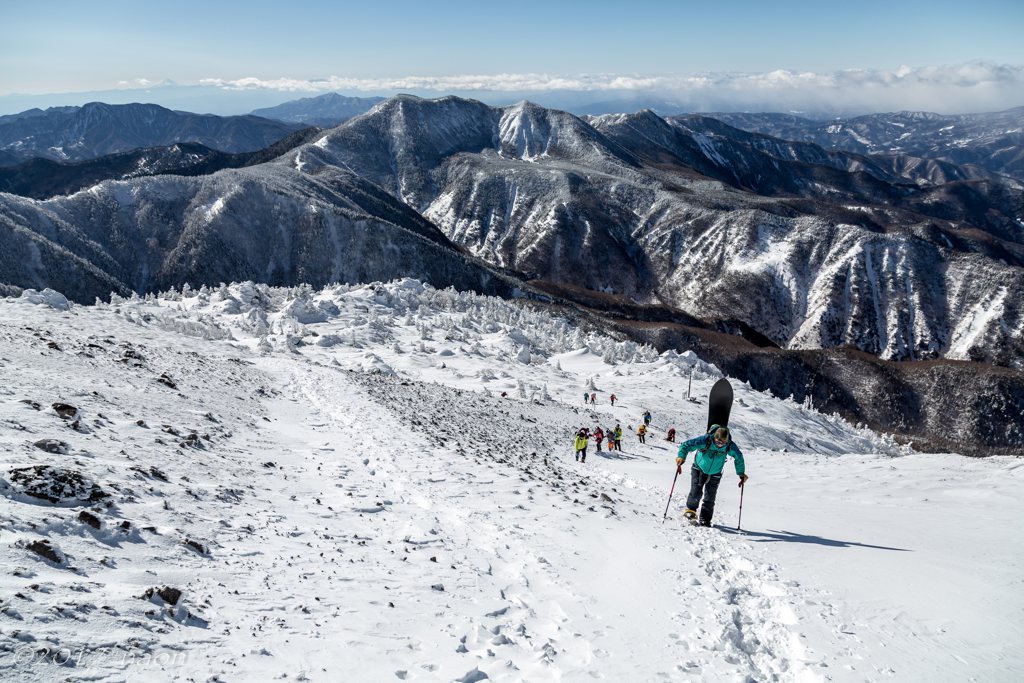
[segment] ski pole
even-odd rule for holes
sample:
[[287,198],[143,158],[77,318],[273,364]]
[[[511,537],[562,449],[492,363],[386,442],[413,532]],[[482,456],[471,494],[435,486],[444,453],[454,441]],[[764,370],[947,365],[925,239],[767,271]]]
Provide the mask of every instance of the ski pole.
[[741,494],[739,510],[738,522],[737,531],[741,529],[742,505],[743,499],[744,483],[742,480],[740,483]]
[[670,494],[663,519],[663,524],[667,518],[667,513],[669,509],[672,497],[674,493],[674,489],[678,475],[681,471],[681,466],[677,464],[677,470],[673,480],[673,484],[671,489]]

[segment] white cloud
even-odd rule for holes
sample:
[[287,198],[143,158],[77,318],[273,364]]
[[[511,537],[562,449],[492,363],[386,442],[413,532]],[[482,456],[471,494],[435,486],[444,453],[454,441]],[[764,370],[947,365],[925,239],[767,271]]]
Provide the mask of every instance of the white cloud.
[[592,93],[591,101],[658,97],[694,111],[735,110],[764,110],[785,111],[796,109],[819,112],[924,109],[949,113],[992,110],[1024,105],[1024,65],[1010,65],[979,61],[956,65],[915,67],[901,66],[895,70],[849,69],[825,73],[783,70],[760,73],[711,72],[684,74],[577,74],[573,75],[521,74],[468,75],[369,79],[332,77],[317,80],[244,78],[233,80],[206,78],[200,83],[230,90],[271,90],[310,93],[331,91],[473,93],[508,93],[541,95],[545,93]]
[[361,79],[332,77],[314,80],[283,78],[268,80],[251,77],[234,80],[204,79],[200,83],[234,90],[255,89],[312,92],[340,90],[387,91],[407,90],[520,92],[525,91],[652,91],[676,92],[716,90],[725,91],[763,91],[858,88],[905,88],[925,85],[967,88],[993,86],[1024,86],[1024,66],[972,62],[955,66],[901,67],[895,71],[852,69],[823,73],[780,70],[764,73],[717,73],[633,75],[606,74],[586,75],[509,74]]

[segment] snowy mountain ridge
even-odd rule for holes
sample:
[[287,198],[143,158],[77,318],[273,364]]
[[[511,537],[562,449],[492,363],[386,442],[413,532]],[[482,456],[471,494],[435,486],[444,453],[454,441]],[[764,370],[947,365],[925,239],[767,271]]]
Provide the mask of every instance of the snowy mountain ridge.
[[[303,171],[325,165],[349,169],[390,192],[438,225],[448,237],[490,263],[594,290],[624,294],[642,302],[664,302],[698,317],[735,316],[786,348],[826,348],[849,344],[888,360],[944,358],[984,361],[1019,368],[1022,356],[1020,294],[1003,297],[1001,291],[1021,291],[1024,253],[1021,225],[1013,222],[1021,191],[995,183],[909,188],[876,178],[798,159],[783,159],[725,137],[694,134],[648,112],[581,119],[525,103],[500,109],[452,97],[432,101],[394,97],[279,160]],[[999,219],[945,220],[965,193]],[[972,324],[997,299],[1006,302],[1000,315]]]
[[[0,439],[7,455],[0,465],[1,671],[29,682],[86,675],[97,681],[256,678],[387,680],[733,679],[791,681],[852,681],[885,676],[956,680],[965,672],[996,679],[1022,671],[1013,618],[1021,601],[1010,576],[978,570],[984,561],[1010,566],[1021,541],[993,530],[1021,504],[1011,491],[1022,471],[1015,459],[915,454],[874,433],[737,384],[732,424],[749,472],[741,535],[734,532],[739,489],[722,485],[715,529],[694,529],[679,521],[681,480],[665,524],[661,523],[676,447],[662,440],[669,426],[685,437],[703,431],[706,392],[720,373],[698,360],[585,330],[503,299],[437,289],[409,280],[317,291],[242,283],[78,306],[50,291],[0,301]],[[584,465],[570,457],[571,433],[581,425],[611,427],[618,421],[626,431],[621,453],[590,452]],[[931,534],[948,515],[949,502],[970,497],[973,520]],[[647,446],[629,433],[646,407],[655,413]],[[977,576],[969,596],[956,589],[965,571]],[[584,407],[578,395],[593,386],[601,403]],[[697,404],[684,399],[691,366]]]
[[183,142],[197,142],[213,149],[231,153],[250,152],[263,149],[305,126],[252,116],[225,117],[173,111],[154,104],[110,105],[94,101],[81,107],[64,107],[24,113],[32,116],[9,116],[0,118],[0,148],[25,159],[40,157],[58,161],[79,161],[140,148],[149,148]]

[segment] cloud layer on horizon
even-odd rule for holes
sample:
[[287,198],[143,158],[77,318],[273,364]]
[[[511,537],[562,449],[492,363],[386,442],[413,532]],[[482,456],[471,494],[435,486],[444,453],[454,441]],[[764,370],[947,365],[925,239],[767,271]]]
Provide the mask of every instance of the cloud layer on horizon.
[[976,111],[1024,105],[1024,66],[977,61],[967,64],[900,68],[896,70],[850,69],[824,73],[779,70],[763,73],[714,73],[631,75],[611,74],[577,75],[511,74],[361,79],[333,77],[315,80],[242,78],[234,80],[205,78],[200,83],[230,90],[272,90],[311,93],[331,91],[468,93],[605,93],[616,98],[661,97],[678,104],[704,110],[748,105],[775,106],[779,108],[861,108],[865,109],[902,108]]

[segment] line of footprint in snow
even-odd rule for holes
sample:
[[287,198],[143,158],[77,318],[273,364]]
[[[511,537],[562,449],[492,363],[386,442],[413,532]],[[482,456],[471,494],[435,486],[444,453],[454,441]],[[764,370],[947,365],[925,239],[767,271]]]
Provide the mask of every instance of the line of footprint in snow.
[[[449,540],[454,551],[462,554],[465,565],[477,564],[476,575],[461,571],[456,585],[477,590],[483,585],[498,588],[505,605],[463,622],[456,653],[475,656],[482,662],[504,662],[511,679],[529,680],[531,670],[546,679],[564,672],[585,671],[593,661],[615,653],[592,648],[587,639],[575,633],[563,605],[579,605],[585,597],[557,577],[547,560],[533,551],[539,547],[535,536],[528,545],[517,540],[517,524],[495,523],[488,514],[459,514],[458,498],[478,494],[485,482],[451,456],[451,449],[432,448],[437,440],[455,441],[459,449],[480,431],[467,418],[460,391],[434,385],[406,386],[394,378],[356,376],[377,401],[376,412],[388,411],[401,394],[412,397],[427,435],[421,443],[379,443],[378,454],[364,463],[369,477],[381,476],[393,490],[419,490],[409,499],[424,511],[416,522]],[[672,633],[670,645],[686,655],[676,667],[677,672],[698,675],[705,669],[744,672],[755,680],[776,680],[802,674],[816,679],[804,664],[805,655],[798,636],[788,627],[795,622],[789,589],[774,579],[772,566],[757,566],[739,551],[749,549],[714,531],[675,529],[665,531],[675,544],[681,541],[707,575],[704,582],[679,573],[678,582],[692,585],[677,591],[689,608],[676,615],[681,627],[692,626],[692,633]],[[497,456],[521,445],[540,453],[558,453],[572,409],[560,406],[553,417],[551,405],[530,414],[543,423],[530,422],[529,441],[519,441],[522,421],[506,416],[492,423],[494,433],[504,430],[508,438],[502,443],[479,439],[472,457]],[[550,478],[579,475],[557,464],[553,455],[549,464],[533,462],[524,467],[536,475],[538,489]],[[313,405],[330,406],[329,391],[315,380],[302,388]],[[621,476],[590,467],[593,483],[622,483]],[[703,613],[693,614],[693,586],[701,586]],[[487,676],[504,679],[499,667],[489,666]],[[468,671],[464,680],[475,680],[476,667]],[[409,415],[394,414],[385,419],[401,421]],[[600,666],[594,666],[590,674],[600,678]],[[515,404],[515,411],[530,410],[522,404]],[[431,400],[424,400],[423,391],[431,393]],[[400,465],[396,453],[404,453]],[[653,496],[663,492],[643,491]]]

